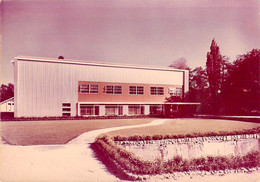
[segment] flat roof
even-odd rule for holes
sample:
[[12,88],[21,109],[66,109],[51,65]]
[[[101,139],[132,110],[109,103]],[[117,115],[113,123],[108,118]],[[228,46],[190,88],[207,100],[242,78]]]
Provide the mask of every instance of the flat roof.
[[[84,65],[97,66],[114,67],[127,68],[146,69],[158,70],[173,71],[182,71],[180,72],[187,71],[187,70],[171,68],[171,67],[152,66],[144,65],[125,64],[118,63],[102,62],[94,62],[79,60],[64,59],[52,58],[37,57],[21,56],[17,56],[19,57],[15,57],[15,60],[22,61],[28,61],[47,62],[57,63],[70,64]],[[14,59],[13,61],[11,62],[14,62]]]

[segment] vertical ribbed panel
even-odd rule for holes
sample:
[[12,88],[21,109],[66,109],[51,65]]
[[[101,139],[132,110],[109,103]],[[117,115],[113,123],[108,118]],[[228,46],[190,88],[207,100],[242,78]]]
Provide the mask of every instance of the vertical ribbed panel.
[[184,85],[184,93],[187,93],[189,90],[189,71],[187,70],[185,70],[185,74],[184,72],[185,76]]
[[[74,64],[57,63],[49,62],[31,61],[15,60],[15,117],[33,117],[56,116],[62,116],[62,102],[71,103],[71,115],[76,117],[76,111],[78,96],[78,81],[92,81],[107,82],[130,83],[159,84],[183,85],[183,72],[179,71],[160,70],[129,68],[124,68],[104,66],[97,66]],[[188,88],[188,72],[185,71],[185,92]]]

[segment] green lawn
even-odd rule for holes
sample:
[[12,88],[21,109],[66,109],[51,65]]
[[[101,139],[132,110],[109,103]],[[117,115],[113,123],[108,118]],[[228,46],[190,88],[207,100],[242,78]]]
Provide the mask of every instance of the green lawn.
[[[141,124],[148,123],[156,118],[148,118],[146,119],[126,119],[104,120],[83,120],[37,121],[2,122],[0,122],[1,126],[1,136],[7,143],[15,145],[29,145],[60,144],[64,144],[83,133],[88,131],[112,127],[121,126]],[[118,135],[125,136],[141,135],[170,134],[187,134],[197,132],[224,131],[229,131],[247,129],[258,127],[260,127],[260,123],[254,123],[237,121],[225,120],[203,119],[173,119],[168,121],[163,125],[147,127],[132,129],[126,129],[108,133],[109,135],[114,136]]]
[[69,120],[37,121],[29,121],[7,122],[0,122],[1,126],[1,136],[7,143],[15,145],[24,145],[59,144],[64,144],[83,133],[88,131],[112,127],[131,125],[142,124],[151,122],[154,118],[150,118],[146,119],[127,119],[105,120]]
[[190,134],[198,132],[203,133],[210,132],[227,131],[231,131],[255,128],[260,127],[260,123],[245,122],[239,121],[230,120],[210,119],[173,119],[168,121],[162,125],[156,126],[152,126],[139,128],[127,129],[117,131],[106,133],[108,135],[113,137],[118,135],[127,137],[137,135],[153,135],[157,134],[166,135]]

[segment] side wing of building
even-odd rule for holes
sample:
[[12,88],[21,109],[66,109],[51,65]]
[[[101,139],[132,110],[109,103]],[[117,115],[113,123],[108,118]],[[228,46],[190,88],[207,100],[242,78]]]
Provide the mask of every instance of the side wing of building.
[[[170,96],[169,92],[177,88],[182,88],[186,93],[188,90],[188,71],[148,67],[144,67],[120,65],[115,65],[95,63],[89,63],[61,60],[48,60],[33,58],[28,59],[24,58],[18,58],[14,60],[15,84],[15,117],[46,117],[67,115],[74,116],[88,114],[88,106],[92,107],[90,114],[94,111],[99,111],[93,115],[105,115],[114,110],[113,105],[119,110],[122,105],[122,114],[127,114],[126,107],[128,111],[132,109],[129,105],[132,105],[133,109],[137,104],[149,108],[145,105],[159,104],[164,102],[166,97]],[[140,107],[140,113],[144,109]],[[148,113],[148,109],[147,111],[142,113]]]

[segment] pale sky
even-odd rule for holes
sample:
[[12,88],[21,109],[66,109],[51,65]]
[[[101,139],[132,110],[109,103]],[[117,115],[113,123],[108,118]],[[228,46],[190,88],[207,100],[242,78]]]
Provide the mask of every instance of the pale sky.
[[68,59],[148,65],[163,66],[168,66],[175,60],[181,57],[187,58],[187,65],[193,68],[206,65],[206,55],[209,50],[213,37],[220,47],[221,54],[230,57],[232,62],[238,55],[244,54],[254,48],[260,48],[260,21],[259,0],[253,0],[141,0],[92,0],[42,1],[9,0],[1,3],[2,17],[2,44],[1,83],[13,82],[14,75],[11,60],[19,55],[56,58],[61,55]]

